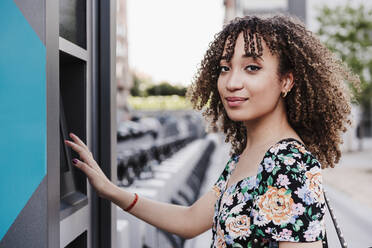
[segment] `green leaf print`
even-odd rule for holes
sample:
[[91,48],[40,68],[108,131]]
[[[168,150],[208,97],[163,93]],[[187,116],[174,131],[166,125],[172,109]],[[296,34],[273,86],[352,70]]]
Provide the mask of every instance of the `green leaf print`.
[[257,176],[257,180],[260,181],[261,181],[262,177],[261,173],[260,172]]
[[249,241],[247,245],[247,248],[253,248],[252,241]]
[[275,166],[272,172],[273,175],[277,175],[276,174],[280,169],[280,167],[279,166]]
[[292,179],[297,180],[297,174],[291,174]]
[[284,228],[287,226],[287,223],[282,223],[284,224],[280,224],[282,225],[279,227]]
[[298,153],[299,152],[298,149],[293,148],[289,149],[294,153]]
[[298,232],[300,228],[301,227],[296,224],[293,225],[293,230],[297,232],[297,230]]
[[307,156],[307,160],[306,163],[308,164],[309,163],[311,159],[310,156]]
[[241,190],[241,193],[244,195],[248,190],[248,185],[247,187],[243,187]]
[[289,189],[287,189],[285,193],[285,195],[291,194],[293,192]]
[[257,229],[257,234],[263,237],[265,236],[262,230],[261,229]]
[[308,210],[308,215],[311,216],[312,214],[312,208],[310,206]]
[[267,185],[270,186],[273,184],[273,178],[270,176],[269,176],[267,181]]
[[300,171],[296,168],[292,168],[291,171],[295,173],[298,173]]
[[303,227],[303,223],[302,220],[298,219],[295,224],[301,227],[302,225]]
[[263,190],[263,188],[261,184],[259,188],[258,191],[259,189],[259,194],[262,194]]
[[241,244],[237,243],[234,243],[232,247],[235,248],[244,248]]

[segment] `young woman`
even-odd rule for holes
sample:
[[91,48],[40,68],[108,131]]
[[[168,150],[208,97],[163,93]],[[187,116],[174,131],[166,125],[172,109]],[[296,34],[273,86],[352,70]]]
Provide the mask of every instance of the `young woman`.
[[321,168],[334,167],[340,157],[341,134],[350,122],[350,95],[345,84],[345,80],[358,87],[359,80],[310,32],[297,20],[287,16],[263,18],[253,16],[235,19],[216,35],[205,56],[195,79],[188,93],[191,101],[198,110],[204,110],[204,115],[211,120],[212,127],[222,130],[226,135],[226,141],[231,143],[231,158],[211,190],[204,195],[191,206],[179,206],[150,200],[127,192],[109,181],[99,168],[88,148],[79,138],[71,134],[72,141],[65,142],[79,153],[81,160],[74,159],[74,164],[86,174],[90,182],[100,196],[108,199],[133,215],[157,227],[186,238],[192,238],[213,227],[212,247],[271,247],[290,248],[321,247],[325,236],[324,216],[325,206],[322,187]]

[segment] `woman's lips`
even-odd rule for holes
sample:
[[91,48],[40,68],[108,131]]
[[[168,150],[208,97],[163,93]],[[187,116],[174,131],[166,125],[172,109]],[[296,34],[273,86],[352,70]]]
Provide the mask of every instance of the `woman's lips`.
[[248,98],[242,97],[227,97],[225,98],[227,102],[229,107],[235,107],[239,106],[244,103],[244,102],[248,100]]

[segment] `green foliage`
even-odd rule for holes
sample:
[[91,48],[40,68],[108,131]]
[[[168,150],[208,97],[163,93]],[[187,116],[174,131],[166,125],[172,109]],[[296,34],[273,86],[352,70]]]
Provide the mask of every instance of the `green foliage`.
[[167,82],[161,82],[160,84],[156,84],[153,82],[151,78],[141,77],[139,76],[135,73],[133,73],[133,86],[130,91],[130,92],[132,96],[142,96],[140,97],[149,96],[169,96],[173,95],[184,96],[186,95],[187,88],[186,87],[174,86]]
[[356,7],[351,6],[349,2],[346,5],[330,8],[324,5],[319,11],[317,19],[320,24],[318,34],[323,42],[327,45],[329,49],[338,55],[351,69],[355,73],[359,75],[361,82],[361,90],[360,94],[356,94],[356,89],[352,88],[356,96],[356,100],[364,107],[368,107],[372,96],[372,84],[371,80],[372,70],[372,9],[368,8],[362,4]]
[[143,96],[143,93],[140,88],[141,83],[141,79],[135,74],[133,74],[133,85],[131,89],[130,90],[130,94],[133,96]]
[[146,89],[147,95],[158,96],[168,96],[172,95],[185,96],[186,92],[186,88],[184,87],[173,86],[167,82],[163,82],[158,85],[154,85]]
[[186,98],[181,96],[174,95],[172,96],[153,96],[143,97],[133,96],[129,97],[128,102],[131,107],[132,108],[138,110],[180,110],[191,109],[191,104]]

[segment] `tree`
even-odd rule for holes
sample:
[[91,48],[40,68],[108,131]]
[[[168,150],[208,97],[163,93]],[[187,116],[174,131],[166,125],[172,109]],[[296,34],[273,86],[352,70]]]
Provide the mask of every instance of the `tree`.
[[332,9],[326,6],[320,9],[320,12],[317,18],[320,24],[320,27],[318,33],[323,42],[345,62],[346,62],[353,72],[359,75],[361,82],[361,93],[357,95],[358,102],[365,107],[365,106],[370,104],[370,100],[372,96],[372,85],[371,81],[372,65],[372,9],[369,9],[362,4],[357,7],[352,7],[349,2],[345,5],[336,7]]
[[351,87],[356,97],[356,101],[360,104],[365,115],[368,118],[364,120],[364,126],[371,126],[370,120],[371,110],[372,86],[372,9],[361,4],[355,7],[348,2],[346,5],[330,8],[325,6],[320,9],[317,19],[320,25],[318,32],[321,40],[326,44],[328,48],[339,56],[351,69],[355,73],[360,76],[361,84],[361,92],[358,94],[355,88]]
[[170,95],[174,95],[185,96],[186,92],[186,88],[184,87],[174,86],[170,84],[167,82],[163,82],[157,85],[154,85],[146,89],[147,94],[150,95],[156,96],[160,95],[165,96]]
[[140,88],[141,82],[140,78],[134,73],[133,74],[133,85],[131,89],[130,90],[131,95],[134,96],[142,96],[142,93]]

